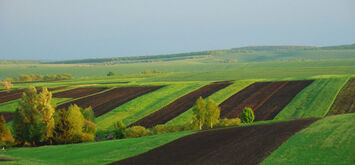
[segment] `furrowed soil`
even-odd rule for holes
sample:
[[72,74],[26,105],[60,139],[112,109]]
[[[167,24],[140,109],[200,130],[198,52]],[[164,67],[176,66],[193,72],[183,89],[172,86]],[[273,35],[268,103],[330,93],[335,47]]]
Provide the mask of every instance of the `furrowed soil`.
[[221,118],[235,118],[240,116],[244,108],[248,107],[252,108],[255,114],[255,121],[264,120],[270,120],[274,118],[299,92],[313,82],[313,80],[306,80],[304,81],[293,81],[271,82],[257,82],[252,84],[229,98],[220,105],[221,109]]
[[245,127],[238,127],[210,130],[201,132],[183,137],[165,145],[159,147],[137,156],[112,163],[110,165],[125,165],[166,164],[199,164],[210,165],[221,164],[226,165],[233,164],[254,165],[259,163],[265,159],[270,153],[278,148],[286,140],[297,132],[307,127],[318,119],[300,119],[298,120],[269,124],[257,125]]
[[226,87],[232,83],[228,81],[223,81],[225,82],[218,82],[212,83],[196,90],[184,96],[183,96],[171,103],[159,110],[154,113],[151,114],[132,124],[131,126],[139,125],[148,128],[154,127],[156,125],[165,123],[172,119],[181,114],[192,107],[198,98],[201,96],[205,98],[209,96],[215,92]]
[[108,88],[76,88],[71,90],[60,92],[53,94],[53,97],[60,98],[77,98],[90,95],[104,90]]
[[329,115],[333,115],[347,113],[354,113],[355,111],[355,78],[351,78],[347,83],[342,89],[336,98],[328,114]]
[[117,107],[137,97],[156,90],[162,87],[163,86],[146,87],[140,86],[142,87],[121,87],[110,90],[106,92],[90,96],[69,102],[62,104],[57,107],[57,109],[67,108],[72,104],[76,104],[80,107],[85,108],[91,106],[94,112],[95,116],[96,117],[97,117],[108,112]]
[[[22,94],[24,91],[24,89],[21,89],[17,90],[12,90],[8,92],[4,91],[5,92],[0,92],[0,103],[9,102],[7,101],[15,100],[21,98]],[[67,87],[68,86],[61,86],[63,87],[49,88],[48,89],[49,91],[53,91],[63,89]],[[40,90],[37,91],[40,92]]]

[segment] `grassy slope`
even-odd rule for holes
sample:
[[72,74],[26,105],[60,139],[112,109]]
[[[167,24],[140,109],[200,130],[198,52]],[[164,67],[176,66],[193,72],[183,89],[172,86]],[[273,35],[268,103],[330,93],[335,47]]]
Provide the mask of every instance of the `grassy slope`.
[[[4,103],[0,104],[0,112],[15,112],[17,107],[18,107],[18,103],[19,101],[18,99],[16,100],[11,101]],[[52,98],[52,102],[53,102],[57,104],[58,104],[65,101],[72,99],[70,98]]]
[[324,117],[328,112],[337,95],[341,89],[345,84],[350,77],[344,77],[340,78],[317,79],[310,85],[303,90],[274,118],[277,119],[286,119],[299,118],[320,117]]
[[344,115],[338,115],[325,118],[312,124],[312,125],[293,136],[275,151],[261,163],[262,165],[287,164],[354,164],[355,160],[355,128],[353,124],[355,123],[355,114],[348,114]]
[[160,109],[164,106],[172,102],[176,99],[188,93],[201,87],[208,82],[199,82],[197,83],[181,83],[173,84],[169,85],[151,93],[142,96],[130,101],[99,117],[96,121],[99,129],[106,129],[112,126],[114,122],[121,120],[127,125],[128,125]]
[[[235,82],[231,85],[227,87],[216,92],[207,98],[213,100],[218,104],[222,103],[224,101],[230,97],[234,94],[246,87],[255,81],[258,81],[256,80],[247,80],[243,81],[237,81]],[[192,119],[192,110],[190,109],[178,116],[166,123],[169,125],[175,125],[184,124],[190,122]]]
[[6,151],[0,151],[0,158],[8,157],[20,160],[18,161],[5,162],[5,164],[35,164],[48,165],[52,164],[65,165],[67,164],[76,165],[88,164],[93,165],[105,164],[130,157],[137,155],[184,136],[194,133],[194,131],[184,131],[186,132],[181,132],[149,136],[138,138],[97,142],[84,143],[68,145],[46,146],[34,148],[13,148]]

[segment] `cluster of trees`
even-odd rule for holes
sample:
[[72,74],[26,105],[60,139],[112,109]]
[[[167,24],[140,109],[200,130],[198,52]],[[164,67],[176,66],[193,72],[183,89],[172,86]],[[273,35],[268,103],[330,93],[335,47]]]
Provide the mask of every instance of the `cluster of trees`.
[[63,80],[68,80],[72,78],[71,75],[72,74],[64,73],[62,74],[56,74],[48,75],[30,74],[19,74],[21,75],[17,78],[6,78],[6,81],[9,82],[22,82],[39,81],[46,81]]
[[[12,136],[11,132],[7,131],[6,123],[3,119],[0,124],[0,139],[8,145],[11,143],[17,145],[21,146],[25,145],[36,146],[48,144],[62,144],[83,142],[95,140],[96,128],[94,114],[91,108],[82,109],[76,105],[72,105],[67,109],[55,110],[56,106],[55,104],[51,102],[52,94],[46,88],[42,88],[42,92],[38,93],[35,87],[28,87],[23,94],[16,111],[13,123],[13,132],[14,140],[10,140]],[[7,139],[9,140],[3,140],[3,138]]]
[[114,133],[113,137],[116,139],[129,138],[135,138],[143,136],[159,134],[175,132],[190,130],[196,130],[209,129],[215,127],[219,127],[236,126],[242,123],[249,123],[253,122],[254,118],[254,114],[252,108],[245,107],[242,113],[241,118],[224,119],[220,119],[220,108],[217,103],[212,100],[206,100],[200,97],[196,102],[193,108],[193,118],[191,124],[183,125],[156,125],[155,127],[148,129],[142,126],[134,126],[127,128],[122,121],[117,121],[119,122],[114,123]]
[[160,71],[156,70],[146,70],[139,72],[142,74],[149,74],[158,73],[162,73]]
[[1,84],[5,90],[10,91],[10,90],[13,86],[13,84],[11,82],[7,81],[1,81]]

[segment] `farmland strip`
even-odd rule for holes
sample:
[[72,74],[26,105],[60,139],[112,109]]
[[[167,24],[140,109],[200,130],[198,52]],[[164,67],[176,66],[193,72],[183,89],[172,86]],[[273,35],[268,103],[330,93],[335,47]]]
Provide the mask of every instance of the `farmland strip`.
[[309,81],[292,81],[288,82],[285,86],[276,93],[264,104],[256,111],[255,112],[255,121],[266,120],[272,120],[299,92],[313,82],[312,80],[307,80]]
[[272,82],[258,82],[251,85],[239,92],[234,95],[228,99],[220,105],[221,109],[221,118],[233,118],[240,117],[242,110],[246,107],[251,107],[255,113],[255,120],[269,120],[274,118],[292,99],[294,97],[303,89],[310,84],[313,80],[307,80],[305,81],[294,81]]
[[347,113],[355,113],[355,78],[351,78],[347,83],[342,89],[336,98],[328,114],[329,115],[333,115]]
[[75,89],[69,90],[61,92],[55,93],[54,92],[53,97],[60,98],[77,98],[90,95],[104,90],[108,88],[77,88]]
[[181,114],[192,107],[196,100],[201,96],[205,98],[209,96],[215,92],[226,87],[232,83],[230,82],[225,81],[223,82],[216,82],[205,86],[186,95],[176,100],[168,105],[157,111],[132,124],[131,126],[136,125],[144,126],[145,127],[150,128],[156,125],[165,123],[177,116]]
[[62,104],[58,106],[58,109],[67,108],[68,106],[72,104],[76,104],[81,107],[86,108],[90,106],[92,107],[95,115],[97,117],[103,114],[108,112],[124,103],[144,94],[151,92],[158,89],[162,87],[163,86],[155,86],[153,87],[121,87],[110,90],[99,94],[93,95],[76,100]]
[[[0,103],[9,102],[7,101],[15,100],[21,98],[22,94],[24,91],[24,89],[21,89],[17,90],[13,90],[9,92],[0,92]],[[49,91],[53,91],[62,89],[68,87],[66,86],[62,86],[60,87],[52,88],[48,88]],[[40,90],[37,91],[40,92]]]
[[212,164],[222,164],[226,165],[233,164],[254,165],[259,163],[266,158],[269,154],[280,146],[286,140],[297,132],[307,127],[318,119],[303,119],[270,124],[257,125],[246,127],[238,127],[205,131],[183,137],[172,142],[137,156],[112,163],[110,165],[128,165],[133,164],[137,165],[144,164],[201,164],[207,165]]

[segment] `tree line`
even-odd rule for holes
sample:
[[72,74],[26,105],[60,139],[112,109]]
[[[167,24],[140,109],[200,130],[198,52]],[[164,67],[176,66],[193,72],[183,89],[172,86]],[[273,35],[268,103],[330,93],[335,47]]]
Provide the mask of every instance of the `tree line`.
[[72,79],[71,74],[65,73],[61,74],[55,74],[49,75],[31,74],[20,74],[18,78],[6,78],[6,81],[9,82],[23,82],[40,81],[48,81],[63,80],[67,80]]

